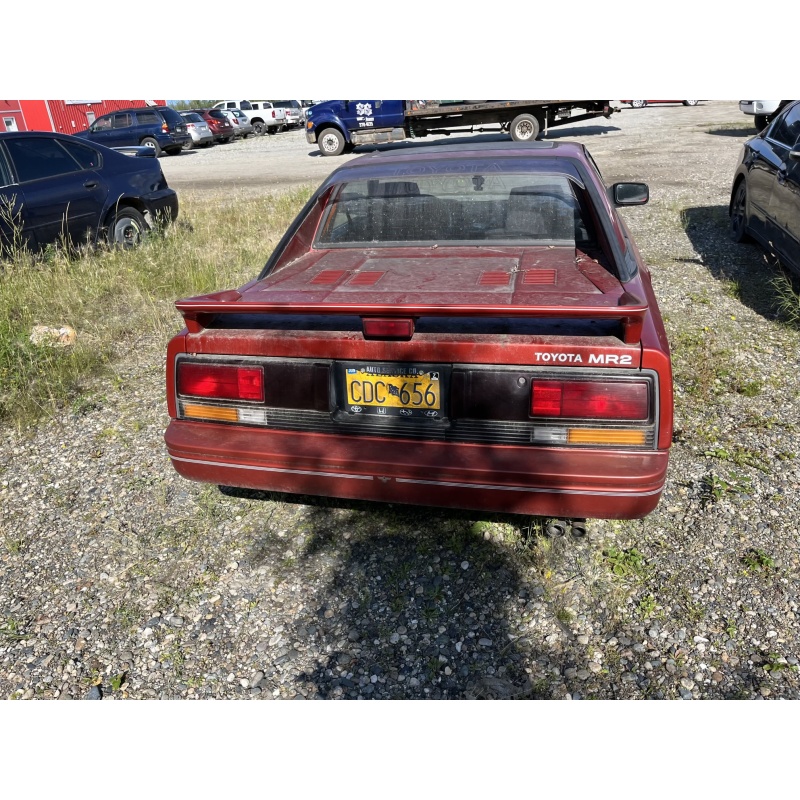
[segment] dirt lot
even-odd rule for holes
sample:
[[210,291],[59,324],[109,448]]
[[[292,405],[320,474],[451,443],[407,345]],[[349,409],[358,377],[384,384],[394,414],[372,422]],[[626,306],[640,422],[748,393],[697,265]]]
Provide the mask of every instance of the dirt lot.
[[[741,143],[754,132],[733,102],[708,102],[695,107],[650,107],[552,130],[547,138],[585,142],[607,180],[644,180],[651,185],[651,203],[624,214],[651,269],[674,355],[676,431],[667,486],[659,508],[644,521],[591,521],[587,540],[543,538],[539,520],[226,491],[185,481],[173,473],[161,439],[167,422],[163,386],[165,339],[124,343],[124,353],[83,404],[21,433],[0,430],[0,696],[31,698],[402,698],[798,698],[798,592],[800,581],[796,520],[800,499],[799,333],[778,319],[771,280],[778,274],[755,247],[732,245],[726,231],[730,185]],[[161,159],[168,181],[185,197],[240,198],[317,183],[349,157],[325,159],[297,131]],[[397,148],[489,138],[462,136],[399,144]]]
[[[549,140],[565,139],[582,141],[588,146],[609,180],[633,179],[630,169],[647,160],[647,178],[652,183],[679,181],[696,188],[697,171],[675,174],[674,158],[683,160],[699,151],[707,153],[710,143],[705,136],[683,141],[682,136],[687,133],[696,134],[706,126],[722,126],[720,148],[712,150],[716,154],[723,151],[729,153],[731,174],[735,164],[737,149],[733,144],[738,136],[743,142],[746,132],[740,128],[747,120],[734,103],[715,102],[688,108],[677,106],[654,106],[636,110],[626,108],[608,119],[602,118],[552,128],[545,138]],[[430,136],[423,139],[382,146],[360,146],[353,154],[336,157],[322,157],[316,145],[309,145],[301,129],[270,136],[252,136],[234,143],[186,152],[177,157],[163,157],[160,162],[170,184],[177,189],[201,193],[218,192],[223,186],[247,193],[279,190],[302,185],[318,185],[334,169],[351,159],[375,150],[394,150],[472,142],[508,141],[509,137],[502,134],[456,134],[449,136]],[[726,120],[735,126],[729,133],[735,138],[726,140],[724,128]],[[663,126],[669,130],[669,137],[651,136]]]

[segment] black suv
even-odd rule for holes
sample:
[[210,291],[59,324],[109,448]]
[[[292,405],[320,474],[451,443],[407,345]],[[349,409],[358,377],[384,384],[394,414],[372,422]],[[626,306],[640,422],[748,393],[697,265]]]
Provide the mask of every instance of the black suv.
[[145,107],[124,109],[104,115],[96,119],[87,130],[79,132],[77,136],[108,147],[139,145],[152,147],[157,157],[164,152],[171,155],[180,153],[184,145],[191,141],[191,137],[187,130],[185,120],[175,110],[165,106],[149,106]]

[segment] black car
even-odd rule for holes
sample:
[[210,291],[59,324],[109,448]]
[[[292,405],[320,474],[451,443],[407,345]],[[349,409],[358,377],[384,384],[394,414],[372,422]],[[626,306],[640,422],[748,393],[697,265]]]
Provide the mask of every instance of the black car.
[[745,143],[734,178],[729,210],[731,236],[737,243],[753,239],[779,258],[784,265],[800,275],[800,101],[791,101],[760,134]]
[[173,221],[178,215],[178,196],[168,185],[156,158],[140,158],[100,146],[91,145],[73,136],[47,132],[0,132],[0,252],[11,247],[25,246],[32,250],[38,250],[49,244],[67,241],[74,244],[102,241],[126,247],[137,244],[157,218]]
[[173,109],[165,106],[147,106],[149,107],[123,109],[98,117],[89,128],[75,135],[95,143],[109,147],[139,145],[152,147],[155,151],[157,157],[164,152],[170,155],[178,154],[191,140],[184,118]]

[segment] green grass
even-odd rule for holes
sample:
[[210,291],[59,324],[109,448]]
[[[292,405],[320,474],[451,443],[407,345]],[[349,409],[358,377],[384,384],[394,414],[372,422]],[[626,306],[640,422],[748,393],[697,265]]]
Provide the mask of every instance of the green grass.
[[[70,253],[52,247],[37,257],[17,246],[0,261],[0,421],[21,425],[79,401],[91,376],[101,373],[116,355],[145,338],[165,343],[183,324],[172,303],[179,298],[237,286],[255,277],[311,191],[304,189],[259,198],[227,197],[223,202],[181,196],[181,212],[177,224],[153,233],[141,247],[131,251],[102,249]],[[68,349],[31,344],[29,338],[33,325],[70,326],[77,330],[77,343]]]

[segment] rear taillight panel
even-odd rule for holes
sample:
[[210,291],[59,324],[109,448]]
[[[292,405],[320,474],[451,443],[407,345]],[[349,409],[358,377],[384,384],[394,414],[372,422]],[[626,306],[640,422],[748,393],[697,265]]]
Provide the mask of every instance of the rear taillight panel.
[[213,364],[186,362],[180,362],[177,368],[177,393],[181,396],[219,400],[231,400],[257,402],[264,402],[264,371],[262,366]]
[[540,380],[532,380],[531,404],[531,416],[619,421],[643,421],[649,418],[650,408],[649,383],[644,381]]

